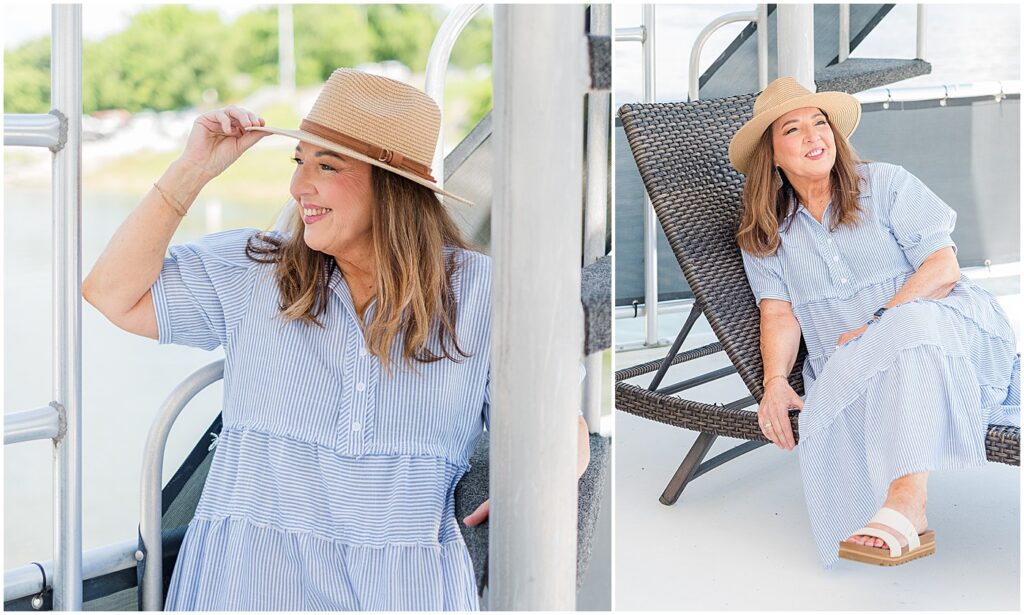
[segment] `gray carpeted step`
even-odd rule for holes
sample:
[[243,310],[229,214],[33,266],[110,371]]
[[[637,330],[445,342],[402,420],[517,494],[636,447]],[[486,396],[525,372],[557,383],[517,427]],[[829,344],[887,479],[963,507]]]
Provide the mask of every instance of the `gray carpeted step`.
[[931,72],[931,64],[919,59],[849,58],[845,61],[817,70],[815,77],[818,91],[838,91],[852,94],[858,92],[895,83]]
[[611,255],[606,255],[583,268],[581,276],[581,299],[585,315],[584,344],[583,354],[588,355],[609,348],[611,344]]
[[[464,527],[461,521],[487,499],[489,492],[489,437],[485,431],[470,461],[472,468],[462,479],[456,487],[455,502],[456,515],[473,562],[479,594],[487,584],[488,548],[489,526],[488,522],[476,527]],[[590,462],[578,484],[579,504],[578,512],[577,589],[582,585],[590,558],[594,534],[610,466],[610,439],[596,434],[590,434]]]

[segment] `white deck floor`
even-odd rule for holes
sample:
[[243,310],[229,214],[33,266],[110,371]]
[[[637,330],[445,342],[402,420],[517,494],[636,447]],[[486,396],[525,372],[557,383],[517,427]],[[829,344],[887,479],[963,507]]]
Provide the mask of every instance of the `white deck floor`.
[[[615,603],[617,609],[904,610],[1020,610],[1020,474],[1018,468],[995,463],[981,469],[933,474],[930,485],[928,519],[937,536],[937,554],[898,568],[883,568],[841,562],[830,571],[822,569],[814,549],[802,491],[796,454],[765,445],[694,480],[673,507],[660,504],[658,497],[698,434],[616,411],[615,476]],[[727,403],[747,394],[744,386],[736,375],[685,392],[692,399]],[[724,353],[672,368],[665,383],[729,364]],[[1009,295],[1005,278],[997,292],[1020,337],[1019,317],[1021,306],[1019,283],[1011,281]],[[616,353],[617,370],[663,356],[667,348]],[[615,324],[618,342],[641,340],[640,322],[621,320]],[[699,320],[683,350],[715,341],[706,321]],[[662,315],[660,337],[672,339],[685,318],[685,314]],[[740,441],[721,438],[716,443],[708,458]],[[647,385],[651,374],[635,379],[636,384]]]

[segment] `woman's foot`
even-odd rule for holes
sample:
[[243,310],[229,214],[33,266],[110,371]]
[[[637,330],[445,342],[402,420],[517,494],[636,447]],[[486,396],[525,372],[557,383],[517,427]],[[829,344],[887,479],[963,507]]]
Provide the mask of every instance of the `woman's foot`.
[[[892,482],[884,507],[893,509],[901,513],[909,519],[919,534],[927,529],[926,507],[927,503],[927,471],[904,476]],[[881,539],[876,537],[860,535],[853,535],[848,540],[853,543],[879,548],[883,548],[889,546]],[[869,522],[866,526],[884,530],[900,538],[901,546],[906,548],[907,544],[904,540],[901,533],[882,524]]]

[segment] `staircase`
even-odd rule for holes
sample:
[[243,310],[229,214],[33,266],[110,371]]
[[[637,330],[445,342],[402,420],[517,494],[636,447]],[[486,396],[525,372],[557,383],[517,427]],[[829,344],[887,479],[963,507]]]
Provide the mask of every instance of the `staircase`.
[[[852,93],[890,84],[932,72],[930,64],[920,59],[884,59],[850,58],[842,62],[838,62],[839,36],[839,5],[814,5],[815,78],[819,91],[840,91]],[[705,99],[757,92],[757,41],[755,24],[749,23],[700,78],[700,98]],[[893,4],[850,4],[850,50],[853,51],[893,8]],[[773,4],[768,7],[768,82],[777,78],[777,13]]]

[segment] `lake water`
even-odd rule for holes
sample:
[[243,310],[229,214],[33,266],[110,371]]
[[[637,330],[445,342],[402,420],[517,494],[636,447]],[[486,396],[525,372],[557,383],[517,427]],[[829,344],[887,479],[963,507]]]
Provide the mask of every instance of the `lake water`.
[[[138,525],[140,462],[148,430],[163,400],[182,379],[196,369],[222,357],[222,350],[212,352],[171,345],[159,346],[156,341],[126,333],[110,323],[89,304],[82,303],[82,399],[83,547],[87,549],[135,537]],[[51,214],[49,189],[7,187],[4,192],[5,233],[4,322],[5,364],[4,410],[8,412],[44,406],[53,399],[52,351]],[[52,558],[52,447],[48,440],[5,446],[4,551],[5,569]],[[83,276],[88,272],[118,225],[137,204],[138,196],[94,192],[87,183],[83,189]],[[276,209],[255,209],[244,204],[213,201],[201,197],[171,241],[178,244],[224,228],[259,227],[275,217]],[[222,389],[218,382],[199,395],[182,415],[170,437],[164,475],[169,478],[219,410]],[[7,165],[8,178],[18,172]]]

